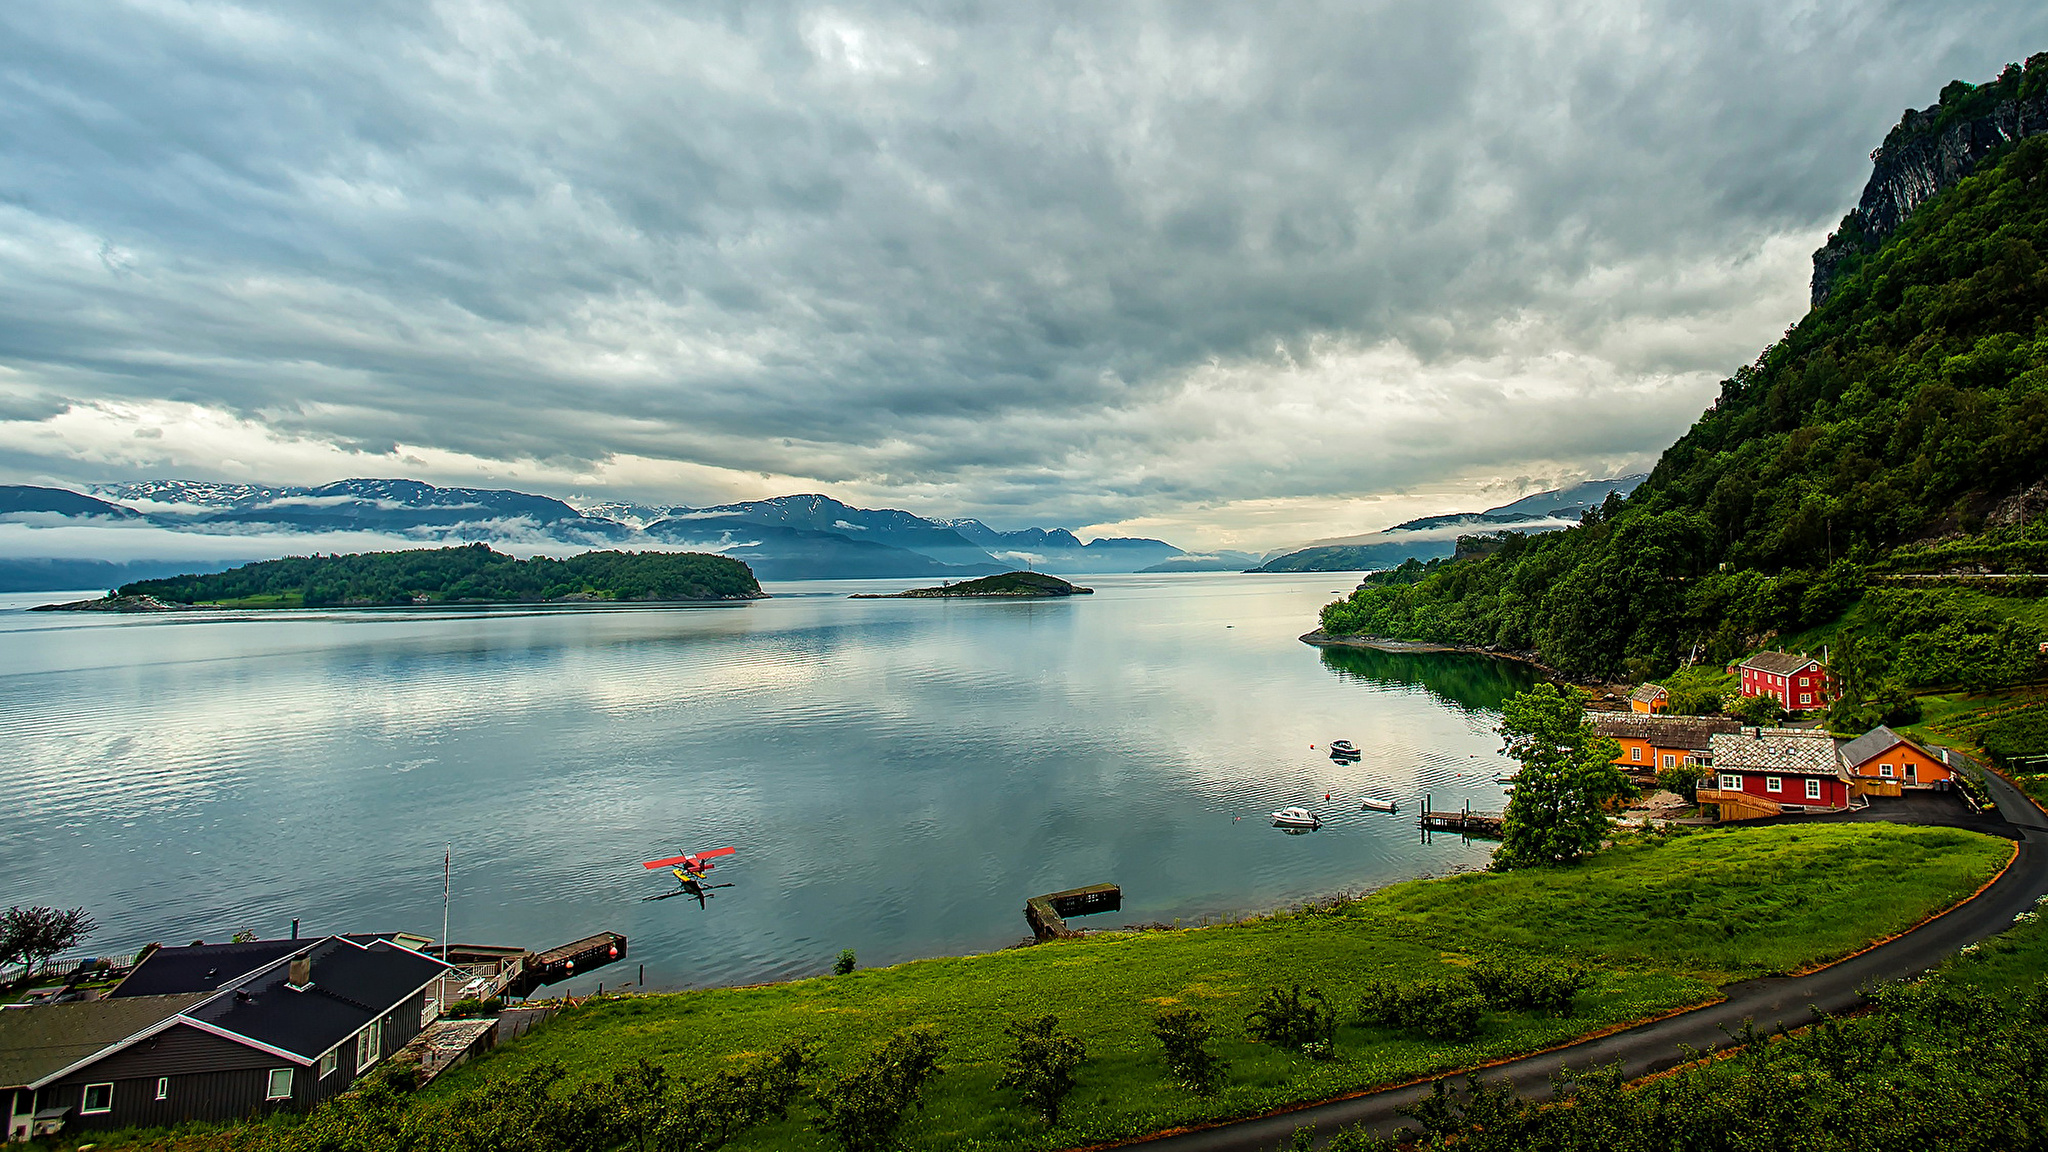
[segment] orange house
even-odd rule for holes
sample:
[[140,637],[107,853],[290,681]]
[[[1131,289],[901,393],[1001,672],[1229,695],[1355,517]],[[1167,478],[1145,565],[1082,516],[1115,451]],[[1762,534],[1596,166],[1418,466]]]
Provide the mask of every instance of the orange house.
[[1862,791],[1879,794],[1896,794],[1902,788],[1947,787],[1956,775],[1956,767],[1951,760],[1954,754],[1943,750],[1930,750],[1896,733],[1887,727],[1881,726],[1841,746],[1841,755],[1846,769]]
[[1644,684],[1637,687],[1631,694],[1629,699],[1632,713],[1660,714],[1666,712],[1669,707],[1669,692],[1663,687],[1652,684]]
[[1717,733],[1732,733],[1740,730],[1740,720],[1724,717],[1673,716],[1638,712],[1593,714],[1590,719],[1596,734],[1613,738],[1621,745],[1621,752],[1614,762],[1625,770],[1651,775],[1690,761],[1704,766],[1710,757],[1711,737]]

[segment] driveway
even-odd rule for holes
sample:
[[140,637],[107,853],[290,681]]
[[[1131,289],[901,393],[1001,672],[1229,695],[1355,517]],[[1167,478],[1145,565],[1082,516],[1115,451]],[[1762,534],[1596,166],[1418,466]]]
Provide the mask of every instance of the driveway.
[[[1988,819],[1955,802],[1953,811],[1913,795],[1862,812],[1818,819],[1878,819],[1968,827],[2016,839],[2018,855],[1999,879],[1973,899],[1899,937],[1819,971],[1804,976],[1762,979],[1726,986],[1723,1001],[1620,1032],[1494,1066],[1482,1073],[1489,1082],[1509,1082],[1528,1099],[1548,1098],[1556,1073],[1619,1062],[1631,1079],[1671,1068],[1687,1060],[1686,1050],[1724,1049],[1747,1020],[1762,1032],[1814,1023],[1817,1011],[1840,1015],[1863,1004],[1861,989],[1873,983],[1907,977],[1930,968],[1957,949],[2001,932],[2048,890],[2048,819],[2007,782],[1994,775],[1989,778],[2000,819]],[[1294,1129],[1313,1126],[1320,1147],[1337,1128],[1363,1125],[1382,1135],[1413,1124],[1398,1113],[1431,1093],[1427,1082],[1141,1142],[1149,1152],[1250,1152],[1287,1148]]]

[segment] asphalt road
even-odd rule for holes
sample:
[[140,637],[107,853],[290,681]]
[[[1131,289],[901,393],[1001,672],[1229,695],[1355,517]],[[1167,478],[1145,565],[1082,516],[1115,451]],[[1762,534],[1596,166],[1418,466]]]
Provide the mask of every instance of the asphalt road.
[[[1554,1074],[1620,1062],[1631,1079],[1673,1067],[1689,1058],[1687,1053],[1725,1048],[1748,1021],[1761,1032],[1813,1023],[1817,1011],[1838,1014],[1860,1006],[1866,986],[1923,972],[1959,948],[2001,932],[2048,890],[2048,819],[2005,780],[1989,777],[2002,821],[1932,819],[1923,822],[1962,825],[2015,838],[2019,853],[1999,879],[1973,899],[1895,939],[1806,976],[1752,980],[1725,987],[1723,1001],[1595,1039],[1494,1066],[1482,1073],[1489,1082],[1507,1081],[1529,1098],[1548,1098]],[[1141,1142],[1149,1152],[1254,1152],[1287,1148],[1296,1128],[1314,1127],[1319,1147],[1339,1128],[1363,1125],[1382,1135],[1413,1124],[1398,1112],[1431,1093],[1427,1082]],[[1919,823],[1923,814],[1910,804],[1889,812],[1890,819]]]

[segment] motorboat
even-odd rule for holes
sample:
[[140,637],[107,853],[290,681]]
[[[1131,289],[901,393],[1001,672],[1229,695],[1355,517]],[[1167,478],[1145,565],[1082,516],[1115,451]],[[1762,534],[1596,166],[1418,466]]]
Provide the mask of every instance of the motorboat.
[[1351,741],[1341,739],[1332,742],[1329,748],[1329,754],[1332,759],[1357,759],[1362,757],[1362,753]]
[[1398,811],[1397,802],[1393,800],[1368,797],[1361,801],[1361,809],[1366,810],[1392,813]]
[[1308,829],[1319,828],[1321,822],[1314,814],[1301,807],[1288,807],[1270,814],[1274,827]]

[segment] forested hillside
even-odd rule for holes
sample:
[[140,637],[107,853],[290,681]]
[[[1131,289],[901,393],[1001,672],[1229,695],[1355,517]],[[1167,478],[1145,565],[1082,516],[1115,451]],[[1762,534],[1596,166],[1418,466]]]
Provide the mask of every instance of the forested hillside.
[[[2048,544],[2048,270],[2048,136],[2036,135],[1993,154],[1968,178],[1921,205],[1879,249],[1840,264],[1827,298],[1756,360],[1725,381],[1719,398],[1631,496],[1587,513],[1581,527],[1545,537],[1501,535],[1463,553],[1482,553],[1407,580],[1375,582],[1323,610],[1324,630],[1536,651],[1557,669],[1583,675],[1654,674],[1686,661],[1731,659],[1774,637],[1837,621],[1880,578],[1899,570],[1948,571],[1965,561],[2040,572]],[[1995,650],[2010,675],[2032,675],[2037,626],[1978,597],[1957,616],[1933,624],[1926,643]],[[1998,81],[2016,92],[2048,85],[2048,54]],[[1983,103],[1965,83],[1944,89],[1944,105]],[[1896,647],[1903,606],[1893,604],[1883,638]],[[1873,681],[1891,672],[1877,652]]]
[[173,603],[229,603],[249,606],[312,607],[454,602],[536,602],[567,598],[630,601],[737,599],[761,596],[759,585],[744,563],[709,554],[653,552],[591,552],[560,560],[544,557],[522,560],[476,544],[451,548],[288,558],[245,565],[222,573],[135,582],[118,589],[122,596],[150,596]]

